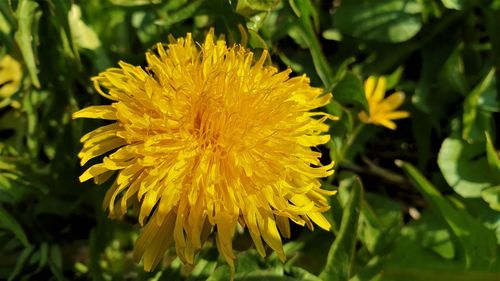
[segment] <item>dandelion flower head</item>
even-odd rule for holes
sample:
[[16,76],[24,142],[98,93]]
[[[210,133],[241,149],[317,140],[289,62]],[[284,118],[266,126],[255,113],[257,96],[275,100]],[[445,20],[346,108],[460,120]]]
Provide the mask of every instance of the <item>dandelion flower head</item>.
[[118,68],[110,68],[93,79],[97,91],[111,101],[110,105],[89,106],[73,114],[73,118],[92,118],[110,120],[110,124],[96,129],[82,137],[83,147],[79,154],[82,166],[93,158],[106,154],[101,161],[87,169],[79,178],[82,182],[93,178],[97,185],[117,175],[104,200],[104,206],[112,217],[122,217],[132,205],[139,206],[138,221],[143,228],[134,248],[134,259],[139,260],[143,258],[145,270],[150,271],[161,261],[166,250],[173,244],[182,262],[192,264],[196,254],[213,232],[219,252],[233,270],[235,257],[232,247],[232,240],[237,224],[247,228],[259,254],[265,256],[265,243],[276,252],[281,259],[285,259],[281,237],[290,237],[290,221],[313,228],[313,223],[324,229],[330,229],[330,224],[321,213],[329,209],[327,197],[331,192],[322,189],[319,179],[333,174],[333,163],[323,166],[319,160],[321,153],[310,148],[328,142],[326,119],[332,117],[325,113],[311,111],[329,103],[332,94],[323,94],[321,89],[311,87],[307,76],[289,77],[291,70],[279,72],[275,67],[265,65],[267,51],[255,60],[252,52],[239,45],[228,47],[224,40],[215,38],[213,29],[207,34],[203,44],[196,44],[189,33],[185,38],[173,39],[166,47],[158,43],[155,50],[146,53],[147,66],[143,68],[120,62]]
[[368,102],[370,112],[368,114],[364,111],[360,112],[359,117],[362,122],[370,124],[381,125],[390,129],[395,130],[397,126],[392,120],[400,119],[409,117],[409,112],[405,111],[395,111],[404,102],[405,96],[403,92],[396,92],[384,99],[387,86],[386,78],[382,76],[378,79],[372,76],[371,76],[364,82],[364,89],[366,98]]

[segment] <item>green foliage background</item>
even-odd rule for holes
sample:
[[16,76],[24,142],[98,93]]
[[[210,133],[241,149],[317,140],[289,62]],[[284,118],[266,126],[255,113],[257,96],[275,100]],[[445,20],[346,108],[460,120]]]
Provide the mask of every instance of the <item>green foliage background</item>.
[[[211,243],[201,252],[194,267],[182,265],[171,250],[158,272],[146,273],[132,261],[131,251],[139,229],[132,216],[116,221],[107,219],[100,205],[107,187],[77,182],[82,171],[77,158],[80,136],[101,124],[95,121],[71,121],[70,114],[83,106],[106,103],[92,88],[89,78],[122,60],[144,66],[144,53],[157,42],[166,42],[169,33],[177,37],[190,32],[200,41],[211,26],[231,43],[243,42],[256,51],[268,48],[276,65],[283,69],[287,66],[312,78],[312,84],[333,92],[335,100],[325,109],[341,118],[331,126],[332,141],[323,150],[326,156],[337,162],[337,173],[325,181],[325,188],[340,190],[332,199],[332,209],[328,215],[334,226],[331,232],[293,229],[293,238],[284,245],[289,259],[284,265],[272,253],[262,260],[253,248],[246,233],[237,233],[234,244],[237,252],[236,280],[353,280],[500,280],[500,163],[496,127],[499,123],[500,57],[500,1],[476,0],[238,0],[0,0],[0,58],[9,53],[23,64],[24,77],[19,91],[0,102],[0,280],[228,280],[230,272]],[[399,121],[396,131],[370,125],[361,126],[356,114],[367,105],[361,82],[370,75],[386,75],[391,89],[405,91],[407,98],[403,108],[411,112],[411,118]]]

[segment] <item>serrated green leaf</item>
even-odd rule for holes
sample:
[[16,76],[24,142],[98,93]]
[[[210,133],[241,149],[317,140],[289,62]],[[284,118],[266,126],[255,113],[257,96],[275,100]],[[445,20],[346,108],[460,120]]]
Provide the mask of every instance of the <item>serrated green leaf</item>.
[[352,0],[348,1],[343,1],[333,17],[336,27],[342,32],[364,40],[369,40],[394,43],[407,41],[418,33],[422,26],[422,20],[420,14],[422,9],[419,1],[413,0]]
[[449,230],[445,223],[437,215],[432,212],[427,212],[425,209],[420,218],[416,221],[410,226],[415,229],[415,234],[420,240],[421,245],[425,248],[430,249],[442,257],[446,259],[451,259],[455,257],[455,247],[453,244]]
[[372,255],[377,255],[385,253],[388,251],[400,233],[400,230],[403,224],[403,220],[401,206],[397,203],[387,198],[374,193],[366,193],[361,212],[359,235],[361,241]]
[[398,162],[410,179],[413,184],[422,194],[426,200],[447,224],[451,232],[459,242],[460,250],[457,254],[457,258],[462,262],[465,270],[492,270],[497,262],[498,249],[497,248],[496,237],[493,231],[487,228],[464,210],[457,209],[450,204],[442,195],[417,169],[410,164],[405,162]]
[[16,13],[16,15],[18,22],[18,29],[15,34],[15,40],[19,47],[33,84],[35,87],[40,88],[40,83],[38,77],[38,70],[36,65],[35,46],[34,46],[37,36],[36,30],[33,29],[37,26],[42,13],[41,12],[38,3],[32,0],[20,0]]
[[330,249],[325,267],[319,276],[324,281],[333,280],[340,281],[349,280],[351,273],[352,265],[357,237],[359,217],[361,208],[361,203],[363,199],[363,189],[361,181],[357,177],[351,185],[350,197],[344,208],[340,229],[336,238]]

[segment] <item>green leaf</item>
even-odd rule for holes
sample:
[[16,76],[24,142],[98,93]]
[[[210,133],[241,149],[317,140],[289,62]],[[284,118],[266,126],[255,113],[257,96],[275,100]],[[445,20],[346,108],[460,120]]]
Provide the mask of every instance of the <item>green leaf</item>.
[[15,218],[10,215],[4,208],[0,206],[0,228],[2,228],[10,230],[16,237],[25,247],[29,247],[31,245],[30,244],[26,235],[24,231]]
[[412,225],[417,233],[416,234],[421,240],[420,242],[423,247],[431,250],[438,254],[442,257],[446,259],[451,259],[455,257],[455,248],[453,244],[449,230],[445,222],[433,213],[424,211],[419,219]]
[[398,161],[398,165],[401,166],[414,185],[422,194],[426,200],[447,224],[451,232],[458,241],[460,246],[461,251],[457,255],[458,259],[463,262],[466,270],[491,270],[497,261],[498,248],[497,250],[496,236],[493,231],[487,228],[475,219],[468,213],[465,210],[457,209],[448,201],[441,194],[422,174],[409,163]]
[[484,189],[481,193],[483,200],[487,202],[491,208],[495,210],[500,211],[500,186],[494,186],[496,187],[492,187]]
[[43,242],[40,247],[39,254],[40,254],[40,258],[38,268],[37,270],[39,270],[45,266],[47,264],[49,256],[49,249],[48,244],[47,242]]
[[167,18],[160,20],[156,21],[155,23],[159,25],[169,27],[172,25],[193,17],[200,8],[205,2],[204,0],[196,0],[190,2],[186,5],[176,11],[171,13]]
[[22,54],[31,79],[34,86],[38,88],[41,86],[38,78],[36,63],[35,48],[35,38],[37,37],[35,28],[38,26],[38,22],[42,13],[39,9],[39,5],[33,0],[20,0],[16,13],[16,16],[18,20],[18,29],[15,35],[15,40],[19,46],[21,53]]
[[459,194],[464,197],[480,197],[482,189],[494,185],[494,179],[492,173],[485,173],[489,168],[486,157],[483,143],[469,144],[460,139],[452,138],[446,138],[442,145],[438,155],[438,165],[447,183]]
[[475,125],[478,114],[480,98],[487,90],[494,91],[494,88],[492,87],[495,75],[495,71],[493,68],[486,76],[467,96],[464,103],[463,122],[463,126],[462,137],[467,140],[470,141],[474,140],[472,133],[473,129]]
[[162,2],[162,0],[110,0],[111,3],[118,6],[132,7],[136,6],[140,6],[149,5],[158,4]]
[[53,18],[56,26],[61,29],[61,34],[63,37],[63,47],[67,54],[71,56],[80,64],[79,52],[74,39],[74,35],[71,30],[69,21],[71,10],[71,5],[70,1],[64,0],[51,0],[54,7],[55,14]]
[[292,267],[290,270],[290,274],[294,277],[296,277],[304,281],[321,281],[323,280],[313,274],[302,268],[298,267]]
[[[4,35],[10,34],[12,27],[11,23],[9,22],[7,17],[3,12],[2,5],[5,5],[6,3],[7,2],[4,2],[0,3],[0,36]],[[0,38],[4,38],[2,37],[0,37]],[[9,38],[8,36],[7,38]]]
[[400,233],[400,230],[403,224],[402,208],[399,204],[383,196],[373,193],[366,193],[361,212],[359,234],[361,242],[365,245],[366,249],[373,255],[385,254],[390,248]]
[[422,247],[417,242],[410,240],[404,233],[399,240],[399,244],[391,253],[388,260],[378,259],[379,262],[372,265],[365,269],[357,276],[350,281],[378,280],[399,281],[428,281],[432,280],[447,281],[494,281],[498,280],[498,272],[471,270],[466,269],[460,261],[444,259],[437,254]]
[[[440,118],[445,117],[447,113],[446,110],[448,104],[453,103],[460,97],[456,92],[450,93],[450,90],[437,79],[448,69],[453,69],[447,66],[458,60],[452,57],[459,56],[458,41],[453,30],[446,29],[437,34],[433,40],[431,40],[421,47],[422,65],[419,77],[420,77],[413,96],[412,101],[416,108],[426,113],[433,123],[438,124]],[[439,91],[439,95],[434,94]]]
[[94,30],[85,24],[81,17],[81,10],[79,6],[75,4],[73,4],[70,9],[68,17],[69,21],[69,26],[71,31],[72,37],[74,41],[78,47],[93,50],[99,48],[101,45],[100,41],[97,35]]
[[340,230],[335,240],[330,249],[327,259],[326,265],[320,275],[321,280],[333,280],[340,281],[349,280],[351,273],[352,265],[354,258],[354,254],[357,237],[359,217],[363,198],[363,189],[361,181],[357,177],[351,185],[350,197],[344,208]]
[[248,29],[249,40],[249,44],[252,48],[256,49],[257,48],[265,49],[269,49],[266,43],[262,37],[255,31],[251,29]]
[[280,0],[239,0],[237,1],[236,12],[238,13],[247,16],[257,13],[261,11],[268,11],[275,7],[275,6],[279,4]]
[[464,4],[464,0],[442,0],[443,5],[447,8],[449,9],[453,9],[458,10],[462,9]]
[[497,180],[499,179],[500,175],[500,156],[493,144],[493,142],[489,133],[485,131],[486,141],[486,148],[487,160],[491,170],[492,175],[497,175]]
[[310,51],[316,71],[323,83],[326,89],[330,89],[333,85],[333,72],[323,52],[319,41],[316,34],[315,27],[319,25],[318,14],[315,7],[310,0],[296,1],[290,0],[290,4],[299,18],[299,34],[303,39]]
[[28,245],[30,246],[25,247],[23,251],[22,251],[17,259],[16,264],[9,277],[8,281],[15,280],[17,280],[15,278],[20,274],[23,269],[26,262],[31,255],[34,249],[33,245]]
[[363,107],[364,111],[369,112],[368,102],[367,102],[363,87],[362,81],[355,75],[351,73],[346,73],[343,79],[338,82],[333,91],[333,98],[337,101],[346,104],[354,104]]
[[420,14],[422,9],[419,1],[413,0],[352,0],[348,1],[343,1],[338,9],[333,16],[335,22],[338,29],[342,32],[361,39],[382,42],[394,43],[407,41],[418,33],[422,26],[422,20]]

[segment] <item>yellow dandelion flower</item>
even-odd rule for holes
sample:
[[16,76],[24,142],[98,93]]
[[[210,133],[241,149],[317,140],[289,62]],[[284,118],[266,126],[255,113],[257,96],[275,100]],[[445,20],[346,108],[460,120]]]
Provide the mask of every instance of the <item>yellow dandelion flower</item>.
[[8,98],[18,90],[20,86],[22,77],[22,69],[20,63],[9,55],[5,55],[0,61],[0,98]]
[[403,92],[396,92],[384,99],[387,85],[386,77],[381,77],[377,80],[375,77],[371,76],[364,82],[364,89],[370,111],[368,115],[365,111],[359,112],[359,119],[363,122],[377,125],[381,125],[390,129],[394,130],[397,126],[392,120],[400,119],[409,117],[409,112],[403,111],[395,111],[404,101],[405,96]]
[[120,62],[120,68],[111,68],[93,78],[97,92],[112,101],[111,105],[91,106],[74,113],[73,118],[92,118],[112,120],[111,124],[99,128],[82,137],[83,149],[79,154],[82,166],[93,158],[112,151],[101,162],[90,167],[79,177],[82,182],[93,178],[96,183],[102,183],[116,173],[116,178],[104,200],[104,207],[108,209],[111,217],[118,217],[124,214],[131,205],[139,205],[138,222],[144,226],[135,246],[134,257],[137,261],[143,258],[145,270],[150,271],[159,263],[168,247],[175,244],[177,254],[183,262],[191,264],[210,233],[214,232],[218,249],[233,271],[235,258],[232,247],[232,238],[237,224],[247,228],[259,253],[265,255],[264,243],[274,250],[281,259],[285,259],[281,238],[290,236],[289,220],[312,229],[314,223],[326,230],[331,226],[322,214],[330,207],[325,196],[333,193],[322,189],[319,179],[333,174],[333,163],[324,167],[319,160],[321,153],[310,148],[328,142],[326,119],[332,117],[325,113],[309,111],[330,103],[331,94],[322,95],[322,89],[310,87],[307,76],[289,78],[290,70],[279,72],[275,67],[263,65],[268,55],[266,50],[256,62],[251,52],[238,45],[228,47],[224,40],[216,40],[211,30],[202,45],[194,42],[190,34],[167,45],[157,44],[156,51],[146,53],[147,67],[143,68]]

